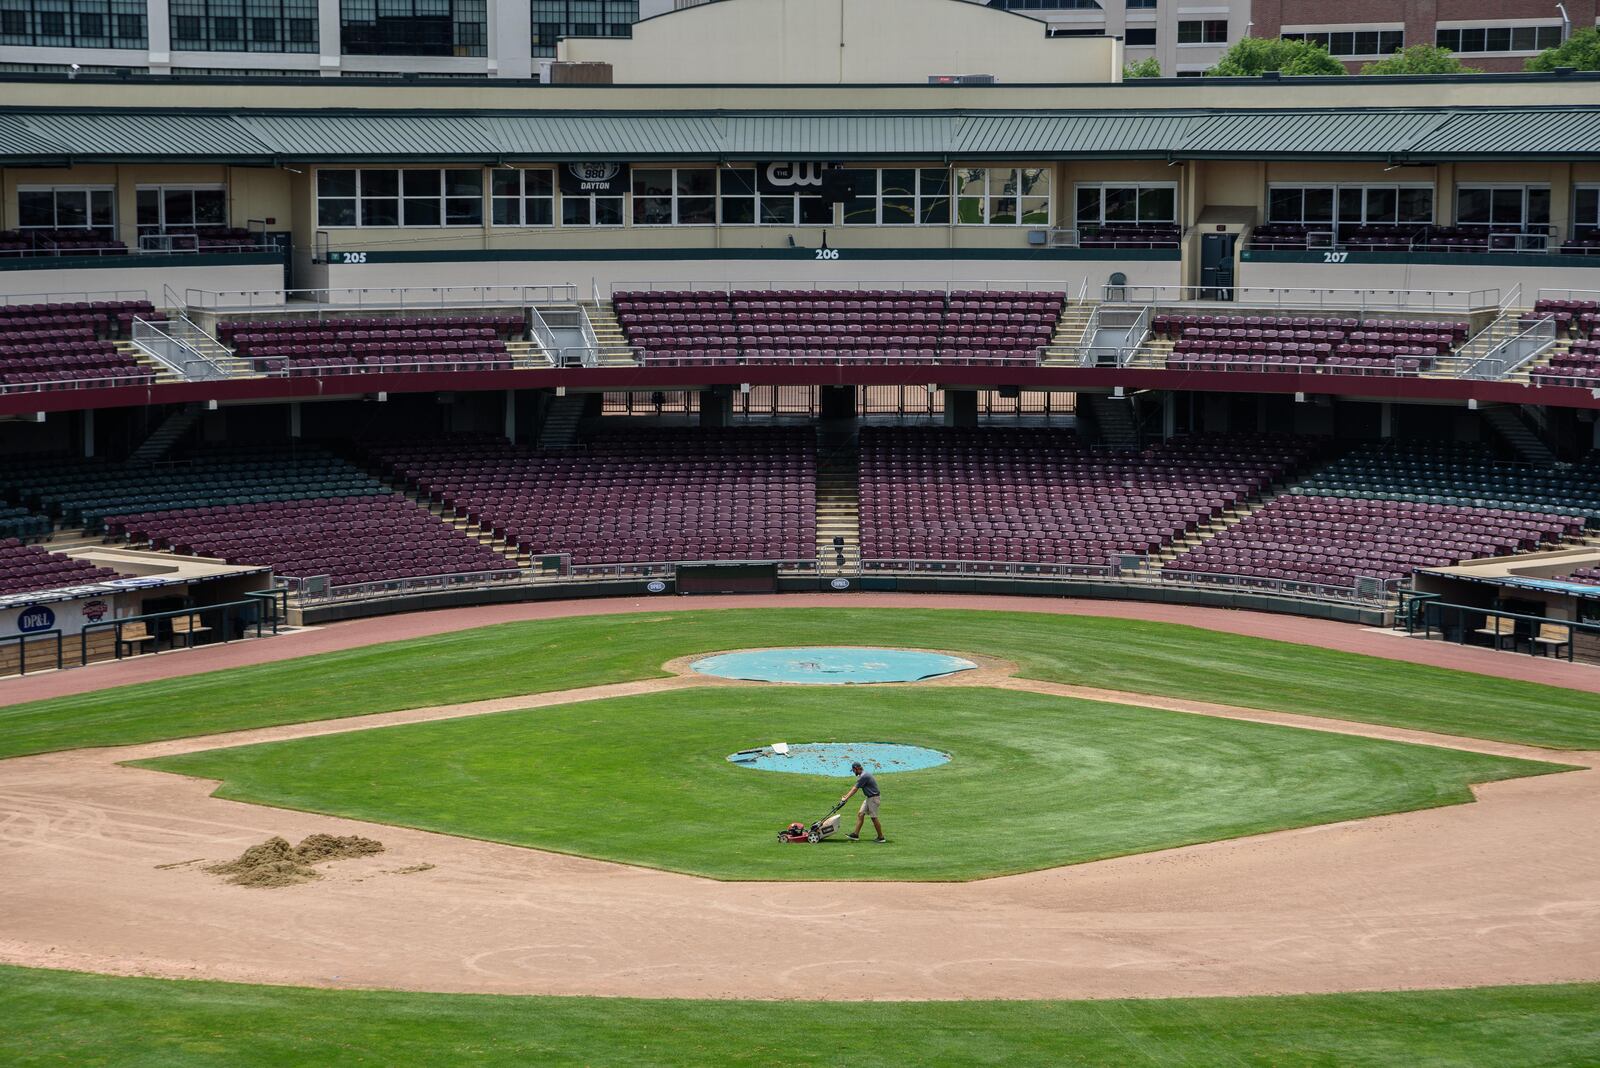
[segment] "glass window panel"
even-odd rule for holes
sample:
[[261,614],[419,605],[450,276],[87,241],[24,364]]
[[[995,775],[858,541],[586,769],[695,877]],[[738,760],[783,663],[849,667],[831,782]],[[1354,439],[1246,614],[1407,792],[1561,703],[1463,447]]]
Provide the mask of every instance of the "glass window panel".
[[[435,197],[439,196],[441,188],[440,172],[433,170],[408,170],[401,173],[404,195],[408,197],[430,196]],[[369,188],[365,192],[376,192]]]
[[635,197],[656,196],[670,197],[672,190],[672,171],[664,169],[634,169],[632,173],[632,191]]
[[714,224],[716,219],[715,202],[713,197],[681,197],[678,201],[678,225],[707,225]]
[[1457,222],[1464,224],[1486,224],[1490,222],[1491,189],[1474,186],[1473,188],[1459,188],[1457,194]]
[[710,169],[681,169],[676,172],[676,191],[679,196],[708,197],[715,194],[715,172]]
[[1140,189],[1138,213],[1140,222],[1173,222],[1175,218],[1175,187],[1148,187]]
[[317,172],[318,196],[356,196],[356,170],[330,170],[324,169]]
[[114,224],[114,191],[108,189],[90,191],[91,221],[96,227],[106,227]]
[[491,172],[491,195],[496,197],[503,196],[520,196],[522,191],[522,172],[511,170],[498,169]]
[[480,197],[482,192],[482,172],[475,169],[449,169],[444,172],[445,195],[453,197]]
[[430,198],[408,198],[403,201],[404,217],[404,226],[438,226],[441,221],[440,200],[436,197]]
[[519,212],[521,201],[515,198],[494,197],[492,201],[492,223],[497,226],[513,226],[522,224]]
[[1021,222],[1028,225],[1042,226],[1049,224],[1049,198],[1033,197],[1024,197],[1021,201]]
[[882,223],[888,225],[915,225],[918,220],[917,203],[915,198],[907,196],[884,196],[882,203]]
[[1332,187],[1309,187],[1304,190],[1304,222],[1333,222],[1333,213],[1334,191]]
[[226,198],[226,190],[196,189],[194,193],[195,224],[203,226],[225,226],[227,221]]
[[1020,171],[1020,184],[1017,192],[1024,196],[1048,196],[1050,184],[1050,170],[1042,168],[1035,169],[1024,169]]
[[398,170],[361,170],[360,175],[360,191],[362,196],[379,196],[392,197],[398,195]]
[[800,223],[806,225],[831,225],[833,221],[833,212],[831,204],[823,202],[820,198],[807,196],[799,197]]
[[159,227],[161,223],[161,195],[159,190],[146,188],[136,190],[136,222],[139,227]]
[[323,198],[318,201],[318,225],[326,227],[356,226],[356,203],[355,199]]
[[1106,222],[1137,222],[1138,202],[1138,192],[1136,188],[1126,187],[1106,187],[1104,191],[1105,218]]
[[37,191],[25,190],[18,193],[19,211],[19,224],[24,227],[53,227],[55,222],[53,193],[49,190]]
[[1406,188],[1399,191],[1398,221],[1402,223],[1428,223],[1433,221],[1433,190],[1428,188]]
[[[982,196],[986,194],[988,171],[979,167],[978,169],[960,169],[956,170],[957,196],[962,197],[969,197]],[[1007,172],[997,172],[1002,175]]]
[[1098,187],[1079,186],[1077,190],[1076,197],[1076,219],[1081,224],[1097,224],[1102,220],[1101,204],[1102,190]]
[[793,225],[795,221],[795,211],[794,198],[790,196],[763,196],[760,200],[761,220],[762,224],[784,224]]
[[1359,187],[1342,187],[1337,190],[1338,204],[1338,218],[1341,223],[1360,223],[1363,218],[1363,190]]
[[524,178],[524,188],[527,196],[553,196],[553,172],[549,170],[540,170],[531,170],[523,172]]
[[392,198],[365,198],[361,199],[360,224],[365,227],[380,227],[395,226],[399,224],[399,200]]
[[562,201],[562,219],[563,225],[590,225],[592,221],[591,198],[584,196],[563,196]]
[[1485,43],[1482,50],[1489,51],[1508,51],[1511,47],[1511,31],[1509,27],[1493,27],[1485,30]]
[[921,202],[921,222],[925,225],[947,225],[950,221],[949,196],[937,196],[935,197],[922,197]]
[[1390,188],[1375,187],[1367,189],[1366,206],[1366,221],[1372,223],[1395,223],[1397,216],[1397,190]]
[[163,194],[165,225],[170,228],[192,227],[194,222],[193,190],[168,188]]
[[720,201],[721,222],[726,225],[744,225],[753,224],[755,220],[755,199],[751,197],[741,197],[723,196]]
[[1600,188],[1576,188],[1574,196],[1574,216],[1578,225],[1591,226],[1600,225]]
[[62,228],[80,227],[88,225],[88,195],[86,191],[78,190],[58,190],[55,194],[55,225]]
[[1536,32],[1534,27],[1514,27],[1511,31],[1511,50],[1526,51],[1533,51],[1536,46]]
[[1542,226],[1549,224],[1550,214],[1550,191],[1548,187],[1529,187],[1527,191],[1527,200],[1526,223],[1530,225]]
[[915,196],[917,189],[917,172],[912,169],[885,169],[881,176],[882,195],[900,197]]
[[530,226],[550,226],[553,221],[553,201],[547,197],[524,199],[524,224]]
[[934,195],[943,196],[949,194],[950,176],[948,170],[928,168],[920,170],[921,195],[926,196]]
[[446,197],[445,202],[445,224],[452,226],[465,226],[482,225],[482,197],[473,196],[471,197]]
[[1304,199],[1304,191],[1299,188],[1278,187],[1269,190],[1268,218],[1270,222],[1296,223],[1301,222]]
[[595,211],[596,225],[619,226],[623,224],[623,197],[595,197]]
[[1492,192],[1491,222],[1498,224],[1520,224],[1523,220],[1523,190],[1519,188],[1495,188]]

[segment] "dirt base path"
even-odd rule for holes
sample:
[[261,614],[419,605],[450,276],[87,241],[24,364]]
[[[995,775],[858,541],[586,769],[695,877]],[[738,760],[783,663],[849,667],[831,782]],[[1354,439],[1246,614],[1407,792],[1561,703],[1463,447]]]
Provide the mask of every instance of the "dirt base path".
[[[439,991],[714,998],[1058,998],[1318,992],[1600,979],[1600,753],[1557,755],[1587,770],[1485,785],[1478,803],[1285,832],[967,884],[724,883],[422,832],[217,800],[209,782],[118,766],[117,760],[703,684],[675,678],[110,749],[49,754],[0,762],[0,961],[122,974]],[[276,891],[227,886],[199,869],[274,834],[294,840],[313,832],[374,836],[388,847],[383,855],[338,863],[316,882]],[[1550,760],[1548,751],[1365,725],[1017,680],[986,669],[971,682]]]

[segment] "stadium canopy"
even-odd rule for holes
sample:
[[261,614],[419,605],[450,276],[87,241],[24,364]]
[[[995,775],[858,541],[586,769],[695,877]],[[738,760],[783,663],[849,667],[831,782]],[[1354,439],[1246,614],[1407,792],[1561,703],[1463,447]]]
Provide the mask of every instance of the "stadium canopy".
[[1471,160],[1580,160],[1600,158],[1600,106],[1555,107],[1471,108],[1044,111],[735,111],[673,112],[285,110],[0,109],[0,164],[46,166],[99,162],[210,162],[269,166],[281,162],[434,161],[489,163],[580,159],[601,161],[814,159],[828,161],[943,160],[1032,160],[1080,158],[1383,160],[1394,164]]

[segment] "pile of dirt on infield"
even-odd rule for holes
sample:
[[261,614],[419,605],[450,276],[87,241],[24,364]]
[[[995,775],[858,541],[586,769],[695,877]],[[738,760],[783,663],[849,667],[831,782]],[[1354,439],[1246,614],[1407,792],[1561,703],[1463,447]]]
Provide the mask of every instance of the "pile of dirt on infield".
[[205,870],[214,874],[226,876],[229,883],[253,887],[282,887],[307,881],[320,877],[311,865],[328,861],[371,855],[385,851],[381,842],[358,836],[334,836],[320,833],[307,836],[295,847],[283,838],[276,836],[247,849],[235,860],[208,866]]

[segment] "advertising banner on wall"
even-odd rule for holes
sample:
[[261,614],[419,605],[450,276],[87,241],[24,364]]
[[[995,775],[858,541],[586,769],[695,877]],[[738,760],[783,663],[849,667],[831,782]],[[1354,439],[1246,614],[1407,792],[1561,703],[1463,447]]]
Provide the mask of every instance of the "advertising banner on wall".
[[824,183],[824,175],[832,168],[829,164],[818,162],[777,161],[757,164],[757,184],[759,192],[766,195],[801,193],[821,194]]
[[561,164],[558,169],[560,191],[564,195],[595,195],[621,196],[627,191],[629,180],[629,167],[625,164],[594,162]]
[[74,637],[85,624],[117,618],[115,596],[108,595],[6,608],[0,611],[0,638],[20,635],[42,634],[54,630],[61,630],[66,637]]

